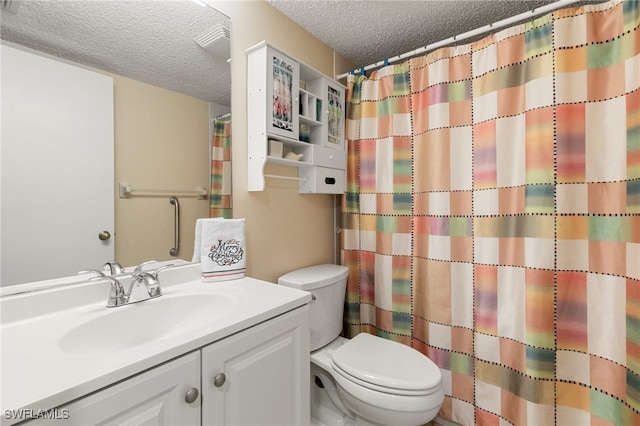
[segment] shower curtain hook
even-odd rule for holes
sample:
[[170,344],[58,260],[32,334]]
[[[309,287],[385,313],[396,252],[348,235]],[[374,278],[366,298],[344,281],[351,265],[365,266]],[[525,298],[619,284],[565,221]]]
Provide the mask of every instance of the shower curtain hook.
[[361,67],[360,69],[360,73],[364,76],[366,76],[366,74],[365,67]]
[[384,66],[388,66],[389,64],[389,59],[387,58],[385,59],[384,60]]

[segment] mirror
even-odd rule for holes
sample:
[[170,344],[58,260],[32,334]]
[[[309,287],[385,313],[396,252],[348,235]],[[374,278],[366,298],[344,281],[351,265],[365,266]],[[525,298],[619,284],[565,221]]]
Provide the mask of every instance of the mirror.
[[[97,1],[93,0],[40,0],[22,1],[11,0],[2,2],[0,30],[2,41],[10,46],[22,47],[115,76],[120,76],[194,98],[203,102],[208,110],[208,119],[200,120],[205,128],[202,145],[207,151],[213,134],[210,119],[230,111],[231,88],[229,59],[230,19],[212,7],[194,0],[166,0],[150,1],[128,0]],[[116,217],[117,240],[122,241],[136,224],[119,228],[118,220],[122,216],[130,219],[143,209],[153,212],[159,210],[153,203],[158,200],[133,200],[128,200]],[[128,266],[148,259],[169,260],[168,247],[164,258],[137,246],[135,255],[120,259],[116,243],[115,260]],[[134,180],[130,184],[143,186],[144,177],[135,166],[120,164],[116,154],[116,180],[123,177]],[[198,167],[208,170],[210,162],[206,154],[197,156]],[[116,115],[115,126],[115,152],[124,151],[119,144],[119,123]],[[207,171],[197,178],[198,186],[209,186]],[[170,221],[173,213],[164,198],[161,209]],[[182,218],[202,217],[202,206],[197,213],[181,212]],[[173,224],[167,223],[165,231],[173,246]],[[172,189],[170,184],[155,176],[149,180],[160,185]],[[181,259],[190,260],[189,245],[186,241]],[[176,151],[180,149],[181,140],[175,140]],[[37,217],[44,221],[48,215],[44,212]],[[183,233],[188,233],[190,226],[183,225]],[[116,86],[114,102],[118,102],[118,90]],[[97,265],[86,265],[79,269],[94,268]],[[115,193],[116,211],[120,201]],[[3,286],[20,282],[0,282]],[[39,279],[58,278],[59,274]],[[189,202],[185,200],[184,208],[189,209]],[[3,223],[4,229],[12,225]],[[34,281],[26,278],[23,282]],[[207,201],[199,201],[201,206]]]

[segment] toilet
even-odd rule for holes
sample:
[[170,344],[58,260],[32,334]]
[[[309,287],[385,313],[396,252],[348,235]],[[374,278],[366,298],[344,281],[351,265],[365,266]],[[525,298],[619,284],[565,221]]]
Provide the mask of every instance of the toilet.
[[289,272],[278,279],[277,284],[310,292],[313,296],[310,304],[311,388],[311,410],[312,424],[331,425],[374,425],[413,426],[426,424],[436,416],[444,399],[441,371],[428,357],[408,346],[362,332],[350,340],[339,336],[342,329],[343,310],[348,268],[338,265],[327,264],[309,267]]

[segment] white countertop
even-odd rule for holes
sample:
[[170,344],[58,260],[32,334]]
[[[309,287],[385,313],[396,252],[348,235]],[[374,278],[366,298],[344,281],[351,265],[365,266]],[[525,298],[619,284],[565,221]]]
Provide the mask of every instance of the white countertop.
[[[7,410],[30,409],[36,411],[54,408],[162,363],[306,304],[312,299],[309,293],[250,278],[214,283],[202,283],[199,278],[199,265],[187,265],[178,274],[160,274],[161,285],[165,276],[181,282],[162,284],[163,296],[136,304],[114,308],[106,308],[107,285],[105,292],[101,287],[98,295],[104,295],[99,302],[95,296],[85,304],[71,297],[76,307],[60,306],[51,312],[35,309],[37,316],[28,316],[13,314],[31,303],[41,304],[48,299],[41,295],[30,302],[29,293],[1,299],[8,311],[3,314],[1,333],[1,369],[0,406],[3,426],[18,422],[4,415]],[[63,336],[80,324],[119,309],[135,309],[139,305],[155,302],[178,295],[221,293],[233,295],[238,306],[213,321],[185,333],[151,341],[129,349],[76,353],[64,350],[59,344]],[[139,322],[129,326],[152,328],[154,324],[141,318]],[[86,294],[88,287],[81,286],[74,294]],[[85,285],[96,286],[95,282]]]

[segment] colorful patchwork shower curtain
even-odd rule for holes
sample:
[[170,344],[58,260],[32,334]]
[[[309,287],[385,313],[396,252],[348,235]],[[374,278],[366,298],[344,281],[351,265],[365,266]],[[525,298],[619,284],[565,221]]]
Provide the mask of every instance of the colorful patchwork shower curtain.
[[428,355],[441,368],[446,397],[439,416],[466,425],[640,425],[640,30],[640,2],[615,0],[606,3],[563,9],[462,46],[443,48],[425,56],[380,69],[369,77],[349,75],[347,100],[348,186],[343,202],[342,260],[350,268],[345,313],[345,332],[349,337],[363,331],[405,343]]
[[232,218],[231,172],[231,121],[217,118],[213,120],[214,129],[211,150],[211,175],[210,198],[210,213],[209,217],[214,218],[219,217],[228,218]]

